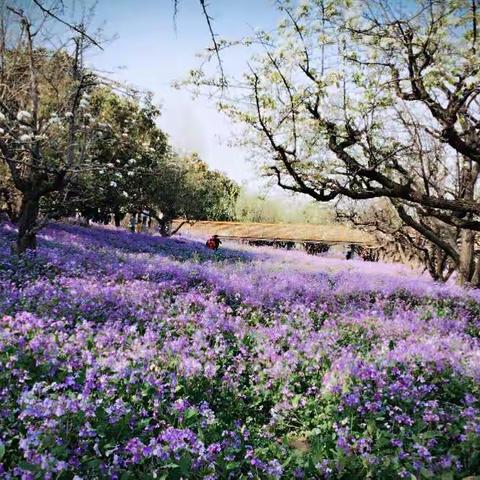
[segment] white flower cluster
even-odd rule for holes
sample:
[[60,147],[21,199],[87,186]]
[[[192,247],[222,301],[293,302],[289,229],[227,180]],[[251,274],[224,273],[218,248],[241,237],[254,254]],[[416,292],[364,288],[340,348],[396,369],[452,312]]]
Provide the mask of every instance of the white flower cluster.
[[32,141],[32,139],[31,135],[27,134],[23,134],[19,137],[19,141],[23,143],[28,143]]
[[27,111],[22,110],[18,112],[16,117],[19,122],[23,122],[27,123],[28,122],[32,119],[32,115]]
[[89,101],[90,96],[86,93],[83,93],[81,100],[80,98],[79,107],[80,109],[84,109],[88,108],[90,104]]
[[56,112],[53,112],[51,115],[49,120],[48,123],[53,125],[55,124],[59,124],[61,123],[61,119],[60,118]]

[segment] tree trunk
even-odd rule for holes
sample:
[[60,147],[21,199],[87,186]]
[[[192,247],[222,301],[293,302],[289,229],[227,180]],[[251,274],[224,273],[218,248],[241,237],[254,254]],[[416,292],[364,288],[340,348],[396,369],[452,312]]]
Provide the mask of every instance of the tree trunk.
[[120,227],[121,225],[121,221],[123,220],[124,216],[119,212],[115,212],[114,215],[114,222],[116,227]]
[[171,221],[169,219],[163,218],[159,220],[160,229],[160,233],[162,237],[166,237],[170,236],[171,225]]
[[474,262],[475,232],[468,230],[464,230],[461,232],[460,261],[458,275],[458,283],[461,285],[468,283],[472,280],[472,278],[474,271]]
[[36,229],[39,211],[39,197],[24,194],[22,200],[21,213],[17,225],[18,229],[17,246],[17,253],[20,254],[24,253],[28,250],[32,250],[36,249]]
[[[460,248],[460,256],[458,278],[458,283],[461,285],[471,282],[475,274],[475,246],[476,232],[466,229],[461,231],[460,237],[461,241]],[[463,198],[470,200],[475,200],[475,190],[480,168],[478,164],[473,164],[470,160],[463,158],[462,178],[464,179],[464,187]],[[471,213],[467,219],[472,219]]]
[[474,272],[472,278],[471,284],[475,287],[480,287],[480,258],[477,258],[476,260],[476,264],[474,268]]

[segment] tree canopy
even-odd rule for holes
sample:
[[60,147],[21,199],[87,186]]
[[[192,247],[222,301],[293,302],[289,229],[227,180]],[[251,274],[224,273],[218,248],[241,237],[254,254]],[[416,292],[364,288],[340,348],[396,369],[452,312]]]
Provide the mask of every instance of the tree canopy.
[[[97,40],[76,24],[66,24],[55,13],[61,2],[54,3],[55,8],[47,9],[38,1],[28,15],[23,10],[9,7],[3,10],[4,23],[12,28],[2,30],[0,77],[0,158],[0,207],[18,226],[18,252],[34,248],[36,233],[49,219],[78,213],[96,221],[105,221],[113,216],[117,225],[128,213],[147,212],[161,222],[163,232],[167,233],[167,225],[174,217],[186,219],[232,219],[238,187],[221,173],[211,170],[196,154],[190,157],[177,155],[169,144],[167,136],[156,124],[160,112],[149,93],[142,93],[109,80],[84,66],[84,53],[90,46],[101,47]],[[66,25],[65,37],[55,49],[49,26],[51,21]]]
[[[477,182],[480,162],[479,132],[480,114],[478,101],[480,74],[479,67],[476,0],[398,2],[387,0],[370,1],[360,0],[311,0],[298,5],[289,1],[275,2],[285,18],[274,32],[260,32],[242,42],[246,47],[253,45],[256,50],[249,63],[249,70],[240,81],[228,80],[236,86],[219,100],[219,108],[245,127],[244,143],[250,146],[268,174],[284,189],[308,195],[318,201],[330,201],[345,197],[355,200],[388,198],[400,220],[444,252],[466,282],[480,283],[480,261],[474,250],[476,232],[480,230]],[[193,71],[189,83],[201,87],[216,88],[219,84],[201,71]]]

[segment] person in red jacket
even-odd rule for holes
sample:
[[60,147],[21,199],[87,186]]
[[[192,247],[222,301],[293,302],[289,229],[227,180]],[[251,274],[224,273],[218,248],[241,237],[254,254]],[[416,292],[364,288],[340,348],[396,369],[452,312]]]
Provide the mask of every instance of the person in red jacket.
[[218,236],[219,235],[213,235],[206,243],[207,248],[211,249],[212,250],[218,250],[219,247],[222,243]]

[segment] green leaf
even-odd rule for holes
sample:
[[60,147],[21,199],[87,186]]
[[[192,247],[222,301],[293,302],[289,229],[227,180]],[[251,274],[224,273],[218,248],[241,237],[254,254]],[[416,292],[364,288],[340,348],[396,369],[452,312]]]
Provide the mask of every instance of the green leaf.
[[36,465],[26,462],[21,462],[17,465],[22,469],[27,470],[33,472],[40,470],[38,469],[40,468]]
[[2,443],[0,443],[0,458],[1,460],[4,456],[6,451],[5,445]]
[[301,395],[295,395],[292,400],[292,405],[295,409],[296,408],[299,406],[300,401],[302,397]]
[[191,458],[188,456],[183,456],[180,461],[179,463],[180,469],[183,475],[187,475],[190,473],[191,467]]
[[227,462],[226,469],[228,471],[238,469],[240,466],[240,462],[229,462],[228,464]]
[[369,420],[367,426],[367,430],[370,435],[372,435],[376,432],[377,428],[376,423],[374,420]]
[[197,416],[197,413],[195,409],[191,408],[190,408],[185,411],[184,418],[185,420],[189,420]]
[[424,478],[434,478],[434,477],[433,473],[429,470],[425,468],[421,468],[420,473],[423,479]]
[[100,459],[94,458],[87,461],[86,464],[90,469],[95,470],[99,468],[102,462]]
[[453,472],[446,472],[441,475],[441,480],[454,480],[454,477]]
[[86,345],[87,349],[91,351],[92,350],[94,349],[95,345],[95,341],[93,337],[91,335],[87,340]]

